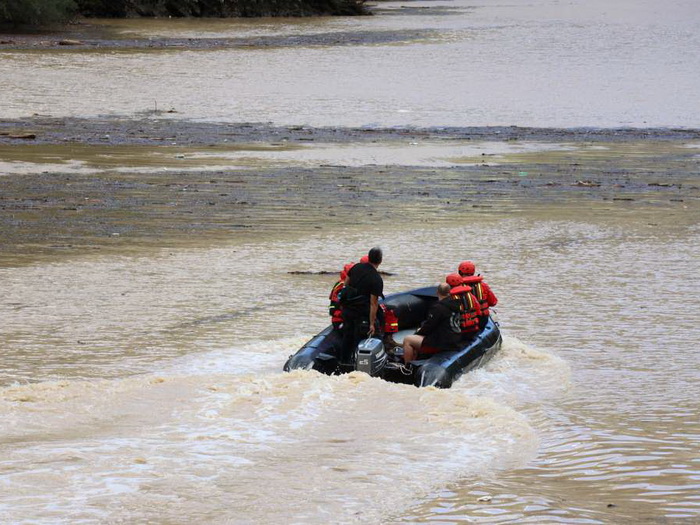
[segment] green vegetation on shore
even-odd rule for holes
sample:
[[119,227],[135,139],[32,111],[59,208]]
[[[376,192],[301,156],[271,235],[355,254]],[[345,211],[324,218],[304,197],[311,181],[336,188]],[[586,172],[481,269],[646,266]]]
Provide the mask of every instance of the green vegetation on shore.
[[0,24],[19,25],[33,25],[33,26],[65,21],[72,17],[76,12],[76,6],[74,0],[0,0]]
[[242,17],[285,16],[342,15],[353,15],[368,14],[364,0],[0,0],[0,24],[9,25],[42,25],[66,21],[75,16],[101,17]]

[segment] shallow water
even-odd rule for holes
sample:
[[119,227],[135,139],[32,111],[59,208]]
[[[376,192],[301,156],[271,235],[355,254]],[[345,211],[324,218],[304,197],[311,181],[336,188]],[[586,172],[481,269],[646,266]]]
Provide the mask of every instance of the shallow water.
[[[611,5],[605,0],[565,2],[517,0],[505,3],[458,0],[451,2],[413,2],[403,10],[400,2],[385,4],[390,9],[372,17],[340,19],[186,22],[115,22],[118,37],[245,38],[328,35],[317,40],[269,47],[255,46],[192,51],[183,50],[8,52],[0,53],[1,113],[6,118],[30,116],[35,113],[55,116],[112,114],[131,115],[174,108],[180,117],[209,120],[321,125],[434,126],[456,125],[599,126],[700,126],[700,113],[695,98],[700,68],[700,20],[694,0],[624,0]],[[372,36],[388,32],[395,36],[387,43],[372,43]],[[349,37],[339,46],[333,38],[340,33]]]
[[428,167],[449,167],[457,165],[508,162],[515,156],[519,159],[530,153],[578,150],[574,145],[547,143],[476,141],[389,141],[383,141],[371,144],[345,143],[336,144],[320,143],[305,145],[278,143],[269,145],[265,144],[222,145],[201,147],[171,145],[159,147],[153,146],[101,146],[74,144],[66,145],[0,145],[0,176],[7,175],[35,174],[50,171],[85,174],[98,173],[147,173],[156,170],[173,170],[177,172],[256,168],[260,166],[296,166],[316,167],[320,164],[348,167],[360,167],[368,165],[393,165],[398,157],[404,165]]

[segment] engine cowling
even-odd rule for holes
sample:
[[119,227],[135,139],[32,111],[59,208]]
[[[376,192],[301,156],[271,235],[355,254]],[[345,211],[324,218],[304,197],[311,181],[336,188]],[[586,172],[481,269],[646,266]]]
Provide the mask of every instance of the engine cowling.
[[369,338],[361,341],[358,345],[356,352],[356,370],[364,372],[371,376],[375,377],[380,375],[387,363],[388,356],[384,348],[384,344],[380,339],[374,338]]

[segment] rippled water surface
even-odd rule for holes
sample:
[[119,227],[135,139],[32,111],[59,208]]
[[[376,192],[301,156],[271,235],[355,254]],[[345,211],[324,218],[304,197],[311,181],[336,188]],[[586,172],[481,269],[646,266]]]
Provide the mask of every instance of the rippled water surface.
[[[181,519],[268,521],[281,514],[294,521],[422,521],[438,515],[447,521],[528,519],[595,523],[648,516],[698,518],[697,326],[694,315],[700,290],[697,278],[698,231],[674,232],[558,220],[544,215],[520,219],[474,221],[473,226],[395,228],[389,240],[381,229],[284,241],[253,243],[143,257],[122,257],[3,270],[3,387],[0,407],[3,417],[1,474],[8,490],[0,501],[9,519],[102,519],[124,506],[132,519]],[[332,277],[290,275],[285,272],[339,266],[381,237],[386,250],[387,289],[393,291],[436,281],[467,253],[477,260],[502,301],[498,312],[507,336],[503,352],[486,368],[467,375],[450,391],[419,390],[358,376],[329,378],[310,373],[280,374],[283,359],[325,323],[323,312]]]
[[[3,96],[0,105],[4,117],[21,117],[37,113],[57,116],[110,114],[133,115],[153,110],[174,108],[180,116],[197,119],[323,125],[401,125],[656,126],[700,127],[700,115],[695,95],[700,69],[700,18],[695,0],[555,1],[551,0],[496,2],[455,1],[388,3],[375,17],[245,22],[238,21],[113,23],[120,38],[219,38],[314,37],[307,41],[267,46],[256,40],[246,47],[190,51],[162,50],[71,52],[2,52],[0,60]],[[378,43],[371,36],[386,35]]]

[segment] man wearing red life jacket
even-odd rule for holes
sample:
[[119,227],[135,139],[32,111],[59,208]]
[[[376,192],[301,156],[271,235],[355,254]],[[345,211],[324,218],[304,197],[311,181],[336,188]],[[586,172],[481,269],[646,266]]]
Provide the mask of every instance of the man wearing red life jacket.
[[446,277],[446,282],[450,289],[450,297],[458,302],[460,307],[460,329],[463,342],[467,342],[477,335],[480,329],[480,318],[482,314],[479,302],[472,292],[472,288],[468,285],[464,283],[464,278],[457,273],[453,273]]
[[433,354],[444,351],[454,351],[460,349],[462,340],[459,326],[460,310],[460,302],[450,296],[450,286],[442,282],[437,288],[437,295],[438,301],[431,306],[427,317],[415,334],[406,336],[403,343],[404,351],[404,362],[409,363],[424,354]]
[[480,327],[483,328],[488,319],[490,312],[489,308],[497,305],[498,299],[492,291],[481,275],[475,275],[475,264],[471,261],[462,261],[458,268],[459,275],[463,277],[463,284],[470,286],[472,288],[472,292],[479,302],[481,310],[480,319]]
[[329,306],[329,313],[334,329],[339,330],[341,327],[343,321],[341,307],[339,300],[339,293],[344,287],[344,283],[347,276],[347,272],[353,267],[354,263],[350,263],[345,265],[343,269],[340,273],[340,280],[334,284],[329,296],[330,303]]

